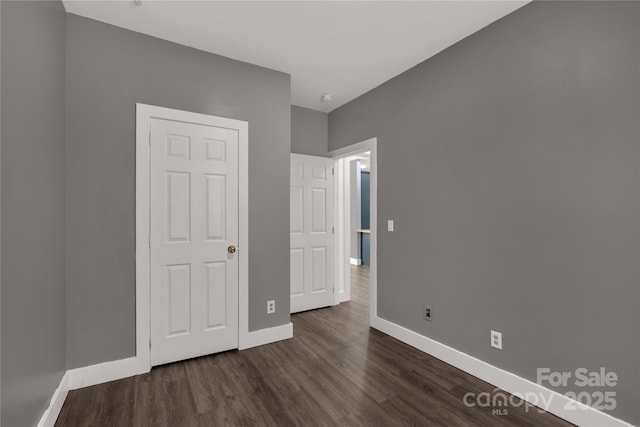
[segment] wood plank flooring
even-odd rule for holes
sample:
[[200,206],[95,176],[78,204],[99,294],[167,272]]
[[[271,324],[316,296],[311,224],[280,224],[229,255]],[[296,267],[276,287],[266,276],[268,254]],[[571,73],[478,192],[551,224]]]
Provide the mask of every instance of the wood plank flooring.
[[491,408],[466,407],[462,397],[468,392],[492,392],[494,387],[369,327],[368,267],[352,267],[352,301],[334,307],[293,314],[294,338],[284,341],[240,352],[232,351],[153,368],[151,373],[69,392],[56,426],[151,426],[155,427],[206,426],[565,426],[569,424],[551,415],[532,410],[525,412],[523,407],[509,407],[507,416],[492,415]]

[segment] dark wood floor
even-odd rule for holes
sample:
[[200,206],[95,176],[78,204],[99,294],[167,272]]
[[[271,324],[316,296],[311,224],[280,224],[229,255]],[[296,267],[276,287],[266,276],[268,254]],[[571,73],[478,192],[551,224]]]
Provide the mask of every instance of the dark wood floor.
[[293,315],[294,335],[292,339],[239,352],[233,351],[153,368],[151,373],[70,392],[55,426],[234,426],[394,426],[398,425],[435,426],[551,426],[570,425],[551,415],[515,407],[508,407],[508,415],[492,415],[491,408],[471,408],[464,405],[463,396],[468,392],[492,392],[494,387],[386,335],[368,327],[368,271],[366,267],[352,267],[352,301],[338,306]]

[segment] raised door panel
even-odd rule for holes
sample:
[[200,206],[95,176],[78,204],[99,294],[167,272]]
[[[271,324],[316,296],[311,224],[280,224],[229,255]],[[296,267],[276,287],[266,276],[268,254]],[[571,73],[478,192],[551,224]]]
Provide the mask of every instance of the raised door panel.
[[167,172],[166,177],[166,196],[167,204],[166,208],[167,212],[167,242],[187,242],[190,240],[191,220],[190,191],[191,193],[190,176],[189,172]]
[[292,161],[291,165],[290,166],[290,176],[295,179],[298,178],[304,178],[304,166],[301,162]]
[[183,265],[175,265],[167,266],[167,299],[165,319],[166,319],[166,337],[189,334],[191,331],[191,269],[189,264]]
[[175,157],[185,159],[190,159],[191,137],[187,135],[178,135],[166,134],[166,155],[169,157]]
[[314,247],[311,249],[312,277],[312,292],[327,291],[327,247]]
[[290,248],[290,265],[291,295],[295,296],[298,295],[302,295],[304,292],[304,248]]
[[327,233],[327,190],[323,188],[310,188],[311,196],[311,233]]
[[207,240],[226,240],[226,176],[222,175],[205,174],[206,184],[206,213],[205,211]]
[[227,141],[222,139],[204,138],[204,142],[206,147],[206,160],[225,162],[227,158],[226,154],[227,150]]
[[226,262],[210,262],[205,264],[206,272],[206,298],[203,300],[206,305],[206,329],[218,328],[223,327],[227,324],[227,308],[228,302],[226,281],[227,283],[226,266]]
[[311,166],[311,176],[313,180],[324,181],[326,181],[327,177],[327,171],[325,166]]
[[299,186],[292,186],[290,189],[290,232],[292,233],[299,234],[304,232],[304,188]]

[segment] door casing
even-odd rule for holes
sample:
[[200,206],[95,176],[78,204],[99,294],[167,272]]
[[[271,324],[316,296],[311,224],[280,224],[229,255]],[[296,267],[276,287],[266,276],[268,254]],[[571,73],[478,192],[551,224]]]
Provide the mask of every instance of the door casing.
[[240,350],[252,346],[248,326],[248,203],[248,122],[138,103],[136,107],[136,256],[136,348],[137,374],[148,373],[151,369],[150,348],[150,330],[151,326],[150,311],[150,222],[150,132],[152,119],[172,120],[238,130],[238,222],[239,230],[237,251],[239,272],[238,279],[238,341]]

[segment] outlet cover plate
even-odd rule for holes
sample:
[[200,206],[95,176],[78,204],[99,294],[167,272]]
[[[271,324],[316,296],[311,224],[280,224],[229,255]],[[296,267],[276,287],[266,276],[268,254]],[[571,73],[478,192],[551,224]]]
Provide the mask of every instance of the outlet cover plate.
[[275,300],[271,300],[267,301],[267,314],[271,314],[275,313]]
[[495,348],[499,350],[502,350],[502,333],[492,330],[491,331],[490,341],[491,347]]
[[430,321],[432,320],[433,312],[431,307],[426,305],[425,304],[423,314],[423,318],[428,321]]

